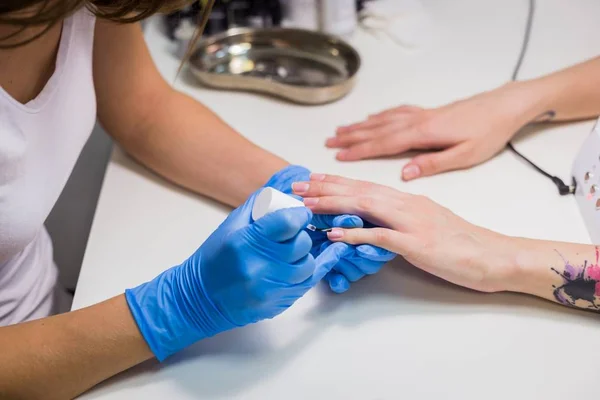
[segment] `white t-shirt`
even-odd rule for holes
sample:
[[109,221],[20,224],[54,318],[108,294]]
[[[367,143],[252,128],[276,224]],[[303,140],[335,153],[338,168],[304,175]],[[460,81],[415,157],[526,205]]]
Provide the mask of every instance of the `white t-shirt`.
[[0,326],[7,325],[51,315],[55,304],[54,292],[58,273],[53,261],[52,244],[43,224],[61,193],[79,155],[93,128],[96,118],[96,102],[92,71],[93,40],[95,18],[87,10],[82,9],[64,21],[54,73],[40,94],[33,100],[25,104],[19,103],[0,87]]

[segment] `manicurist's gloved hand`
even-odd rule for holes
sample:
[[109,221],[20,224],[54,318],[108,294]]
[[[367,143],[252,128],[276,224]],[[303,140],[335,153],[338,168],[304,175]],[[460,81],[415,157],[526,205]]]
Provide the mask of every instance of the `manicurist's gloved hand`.
[[[368,275],[375,274],[388,262],[395,258],[396,254],[382,248],[367,244],[351,246],[340,261],[326,277],[330,287],[335,293],[343,293],[350,288],[351,282],[355,282]],[[293,193],[306,198],[304,203],[311,207],[316,205],[317,198],[311,197],[325,187],[336,187],[336,177],[319,174],[311,174],[309,180],[293,183]],[[365,224],[362,219],[356,216],[351,216],[354,221],[359,220],[354,226],[342,226],[338,224],[336,218],[342,218],[343,224],[351,221],[342,215],[333,219],[333,228],[371,228],[375,226],[369,223]],[[318,254],[332,244],[324,232],[314,232],[314,236],[325,236],[318,238],[313,237],[313,242],[321,245],[316,253],[313,246],[313,254]],[[314,219],[318,219],[320,214],[315,214]],[[325,214],[325,218],[330,218],[331,214]]]
[[[363,278],[368,275],[376,274],[386,263],[393,260],[396,256],[396,254],[376,246],[363,244],[361,245],[353,245],[349,247],[342,258],[326,276],[325,279],[328,283],[332,291],[339,293],[343,293],[350,289],[351,282],[355,282]],[[322,252],[333,243],[329,242],[323,245]]]
[[231,329],[274,317],[287,309],[322,279],[349,249],[349,244],[339,243],[330,246],[315,259],[310,253],[312,242],[305,228],[312,218],[312,213],[304,207],[281,210],[270,214],[253,223],[251,217],[251,212],[256,193],[244,205],[233,211],[226,220],[189,259],[180,265],[165,272],[152,281],[126,292],[126,297],[135,321],[153,353],[161,361],[178,351],[200,340]]
[[[341,293],[348,290],[351,282],[358,280],[367,275],[373,274],[380,270],[383,265],[394,258],[395,254],[383,249],[368,245],[351,246],[346,252],[333,272],[328,274],[326,279],[334,292]],[[305,183],[293,184],[297,182],[318,181],[323,175],[312,174],[307,168],[299,166],[288,166],[272,176],[265,186],[274,188],[287,194],[303,197],[309,185]],[[336,227],[349,229],[356,228],[363,228],[363,220],[355,215],[329,215],[314,214],[310,223],[319,229],[327,229]],[[311,253],[316,257],[332,243],[325,232],[308,232],[313,242]]]

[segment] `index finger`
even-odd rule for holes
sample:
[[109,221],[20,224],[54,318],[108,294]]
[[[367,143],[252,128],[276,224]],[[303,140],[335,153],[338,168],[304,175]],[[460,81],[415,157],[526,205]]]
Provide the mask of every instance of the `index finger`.
[[380,119],[378,120],[372,119],[368,119],[363,121],[344,126],[340,126],[336,131],[336,135],[343,135],[354,132],[358,130],[370,130],[385,124],[387,122]]
[[406,198],[407,194],[390,187],[369,182],[350,179],[333,175],[311,174],[311,182],[303,182],[299,185],[294,184],[293,188],[295,193],[303,197],[312,196],[335,195],[371,195],[376,194],[396,200]]
[[424,110],[422,107],[406,104],[408,105],[403,105],[386,110],[383,111],[374,115],[370,116],[371,119],[385,117],[390,115],[406,113],[412,113]]
[[370,196],[324,196],[322,197],[316,197],[304,198],[305,205],[317,214],[354,214],[374,224],[395,229],[402,229],[402,227],[407,225],[407,219],[410,219],[405,211],[395,207],[384,199]]

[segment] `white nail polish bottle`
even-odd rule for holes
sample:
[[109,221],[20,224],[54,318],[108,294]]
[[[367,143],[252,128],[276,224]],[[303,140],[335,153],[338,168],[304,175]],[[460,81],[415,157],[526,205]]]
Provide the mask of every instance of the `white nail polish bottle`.
[[252,211],[252,219],[255,221],[270,213],[283,209],[301,207],[305,207],[302,201],[272,188],[265,188],[258,195],[255,200]]

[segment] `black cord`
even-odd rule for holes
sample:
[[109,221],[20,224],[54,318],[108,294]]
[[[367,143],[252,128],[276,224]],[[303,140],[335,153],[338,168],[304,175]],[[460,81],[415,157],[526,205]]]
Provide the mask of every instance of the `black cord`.
[[529,8],[527,20],[521,49],[517,63],[513,71],[512,78],[511,76],[512,81],[516,81],[524,60],[525,56],[527,52],[530,40],[533,23],[533,19],[535,12],[536,5],[535,0],[529,0]]
[[[533,19],[535,12],[536,4],[535,0],[529,0],[529,9],[522,46],[517,63],[513,71],[512,78],[511,76],[512,81],[516,81],[529,46],[533,23]],[[571,186],[565,184],[560,178],[551,175],[539,167],[526,157],[516,150],[510,141],[507,145],[508,149],[529,164],[540,173],[553,181],[553,183],[557,186],[560,195],[566,195],[575,193],[576,187],[575,179],[573,179]],[[552,111],[545,113],[553,117],[555,113]]]
[[509,142],[507,146],[510,150],[522,159],[528,163],[541,174],[552,180],[557,187],[560,195],[564,195],[573,194],[576,188],[576,183],[574,179],[571,186],[566,185],[560,178],[551,175],[539,167],[534,163],[515,149],[513,145]]
[[528,163],[540,173],[550,179],[553,179],[553,176],[548,173],[539,167],[516,150],[512,144],[513,143],[509,143],[508,142],[507,147],[518,156]]

